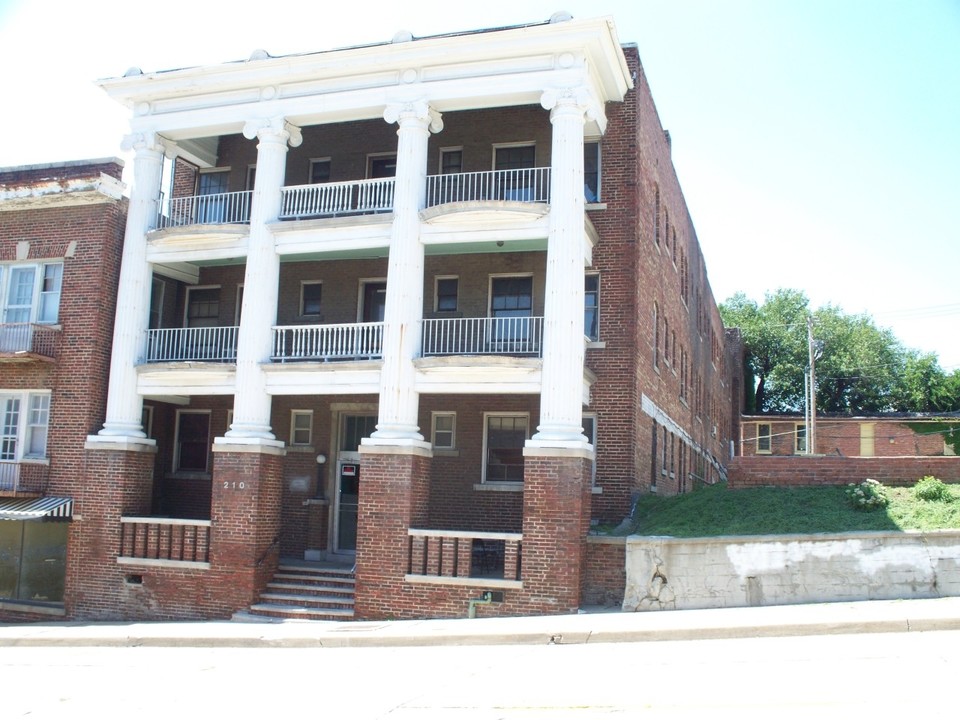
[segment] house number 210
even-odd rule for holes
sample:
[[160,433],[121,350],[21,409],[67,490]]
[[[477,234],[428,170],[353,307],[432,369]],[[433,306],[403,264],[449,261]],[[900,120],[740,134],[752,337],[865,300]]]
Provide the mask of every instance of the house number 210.
[[242,481],[223,481],[223,488],[230,490],[241,490],[245,489],[245,483]]

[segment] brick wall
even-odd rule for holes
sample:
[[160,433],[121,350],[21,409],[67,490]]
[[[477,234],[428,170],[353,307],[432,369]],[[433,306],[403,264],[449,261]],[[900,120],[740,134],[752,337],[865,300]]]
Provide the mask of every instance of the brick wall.
[[927,475],[932,475],[946,482],[960,482],[960,457],[898,457],[894,458],[874,457],[806,456],[754,456],[733,458],[729,463],[728,472],[729,487],[733,489],[760,486],[785,486],[839,485],[871,478],[889,485],[908,485]]
[[622,603],[626,581],[625,564],[625,539],[593,536],[588,536],[587,541],[587,549],[584,570],[585,577],[581,603],[585,606],[619,607]]

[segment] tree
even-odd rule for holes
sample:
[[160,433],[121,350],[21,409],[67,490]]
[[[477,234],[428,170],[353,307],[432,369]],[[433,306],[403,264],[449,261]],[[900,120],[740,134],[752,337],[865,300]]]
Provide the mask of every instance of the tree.
[[816,361],[817,410],[821,412],[872,413],[887,411],[938,412],[960,410],[960,369],[949,376],[939,367],[935,354],[906,349],[888,329],[878,328],[867,314],[847,315],[835,306],[828,305],[811,313],[808,299],[801,290],[781,289],[767,295],[761,305],[739,293],[720,305],[720,311],[726,327],[740,327],[746,352],[745,362],[746,386],[755,388],[755,404],[749,405],[750,393],[746,395],[748,412],[800,412],[804,406],[804,377],[809,364],[807,318],[811,316],[819,356]]

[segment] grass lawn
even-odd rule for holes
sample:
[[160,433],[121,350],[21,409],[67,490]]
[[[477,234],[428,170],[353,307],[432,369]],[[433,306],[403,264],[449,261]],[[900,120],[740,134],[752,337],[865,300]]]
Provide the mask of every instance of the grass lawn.
[[677,537],[807,533],[831,533],[853,531],[875,531],[960,529],[960,486],[949,486],[949,498],[941,501],[919,500],[913,496],[913,487],[886,487],[890,500],[888,507],[867,511],[855,510],[848,502],[844,487],[760,488],[729,490],[724,483],[674,497],[642,496],[638,502],[633,526],[615,534],[665,535]]

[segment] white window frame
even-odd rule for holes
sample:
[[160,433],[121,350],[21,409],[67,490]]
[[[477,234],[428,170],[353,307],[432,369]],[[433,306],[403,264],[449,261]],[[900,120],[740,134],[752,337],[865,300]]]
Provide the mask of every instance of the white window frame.
[[149,327],[152,329],[158,329],[162,327],[163,309],[163,305],[166,287],[166,282],[159,278],[153,277],[151,281],[151,298]]
[[[30,268],[33,272],[33,281],[27,319],[23,322],[53,326],[59,325],[59,314],[63,291],[64,263],[62,259],[50,259],[45,261],[28,263],[20,262],[0,264],[0,322],[5,323],[11,322],[7,317],[9,306],[9,285],[15,270]],[[56,320],[41,320],[40,316],[41,304],[44,295],[53,295],[53,291],[44,291],[43,288],[47,266],[60,266],[59,287],[56,293]],[[27,309],[27,304],[13,306],[16,308]]]
[[[436,275],[434,281],[434,311],[447,313],[459,311],[459,298],[460,292],[458,275]],[[452,310],[444,309],[442,311],[439,307],[439,283],[444,280],[457,280],[457,294],[456,301],[457,307]]]
[[242,314],[242,304],[244,293],[244,283],[238,283],[235,299],[235,325],[239,327]]
[[[203,290],[211,290],[215,289],[220,291],[222,296],[222,285],[217,284],[207,285],[186,286],[185,300],[183,310],[183,327],[186,328],[190,327],[189,322],[190,318],[189,313],[191,301],[190,300],[190,293]],[[220,313],[218,313],[218,324],[210,327],[215,327],[219,326],[219,321]],[[222,302],[222,298],[218,296],[218,303]]]
[[585,436],[594,449],[594,455],[591,468],[591,486],[596,488],[596,462],[597,434],[598,416],[596,412],[586,412],[582,414],[582,421],[591,420],[592,432],[587,434],[587,428],[582,428]]
[[[600,312],[601,284],[599,272],[587,272],[585,275],[585,285],[588,278],[592,277],[596,278],[596,292],[595,290],[596,302],[595,308],[596,314],[596,337],[587,336],[590,342],[600,342]],[[585,287],[585,291],[584,314],[587,308],[586,303],[587,292]]]
[[245,189],[248,191],[254,191],[256,173],[257,165],[254,163],[247,166],[245,181]]
[[154,406],[150,405],[143,405],[141,411],[141,427],[147,438],[153,438],[153,432]]
[[495,279],[518,278],[531,278],[530,293],[531,297],[530,318],[535,316],[536,293],[534,273],[530,272],[524,273],[493,273],[488,276],[487,309],[488,317],[494,318],[492,305],[493,299],[493,283]]
[[[805,423],[795,423],[794,428],[794,448],[795,454],[808,454],[808,438],[807,427]],[[801,437],[803,441],[801,448]]]
[[[52,394],[50,390],[18,390],[0,389],[0,425],[2,425],[6,411],[5,407],[7,399],[16,399],[18,403],[18,412],[16,434],[10,438],[14,440],[16,446],[13,457],[6,462],[37,461],[43,461],[48,460],[50,417]],[[43,453],[29,453],[34,427],[43,427],[44,432]],[[31,423],[35,399],[41,399],[45,406],[42,410],[45,414],[45,423]]]
[[[603,202],[602,187],[602,177],[603,173],[602,162],[602,146],[600,137],[584,137],[584,148],[586,151],[586,146],[592,144],[596,145],[597,180],[596,195],[596,199],[592,200],[584,199],[588,205],[599,204]],[[584,188],[585,194],[587,187],[586,182],[584,182]]]
[[439,147],[438,156],[437,174],[444,174],[443,170],[444,166],[443,160],[445,155],[449,153],[459,152],[461,155],[461,161],[459,173],[463,173],[463,153],[464,149],[462,145],[460,146]]
[[300,317],[321,317],[320,307],[318,307],[316,313],[309,313],[305,312],[305,286],[320,286],[321,298],[320,302],[322,303],[322,292],[323,282],[320,280],[301,280],[300,287],[299,310]]
[[[755,440],[756,444],[756,454],[772,454],[772,424],[768,423],[756,422],[756,436]],[[761,443],[762,440],[766,440],[766,449],[762,448]],[[765,426],[766,428],[766,433],[764,434],[760,429]]]
[[492,417],[520,417],[525,419],[526,423],[526,427],[525,440],[530,438],[530,412],[511,412],[485,411],[483,414],[483,430],[482,453],[481,476],[481,484],[489,486],[512,487],[522,487],[523,481],[508,481],[492,480],[488,482],[487,477],[488,441],[488,435],[489,419]]
[[[299,447],[312,446],[313,434],[313,410],[303,409],[291,409],[290,432],[290,445]],[[307,417],[307,428],[297,427],[297,419]],[[298,431],[302,432],[305,430],[307,434],[306,441],[298,440],[297,435]]]
[[366,157],[366,164],[365,175],[366,179],[374,179],[372,173],[372,167],[375,160],[382,158],[386,158],[390,157],[394,158],[395,165],[398,161],[398,154],[395,150],[388,152],[367,153]]
[[[212,425],[211,421],[212,411],[208,409],[182,409],[178,408],[176,411],[175,422],[175,431],[173,449],[173,473],[210,473],[210,435],[212,432]],[[182,416],[187,414],[196,415],[206,415],[208,427],[208,445],[205,462],[206,470],[189,469],[183,471],[180,466],[181,461],[180,456],[180,425]]]
[[[313,170],[315,165],[322,163],[327,163],[330,167],[331,175],[332,173],[332,158],[328,156],[324,157],[312,158],[309,160],[307,181],[310,184],[314,184],[313,177],[314,172]],[[331,182],[329,176],[327,182]]]
[[528,141],[524,141],[501,143],[496,143],[492,144],[491,161],[491,169],[495,171],[497,170],[497,150],[518,147],[534,147],[534,163],[529,169],[537,167],[536,162],[537,154],[536,149],[537,143],[533,140]]
[[[457,450],[456,439],[456,412],[452,411],[431,411],[431,441],[434,450]],[[442,417],[443,418],[449,417],[451,421],[451,426],[450,430],[441,430],[438,432],[450,432],[450,443],[445,445],[438,444],[437,439],[438,428],[437,427],[437,420]]]

